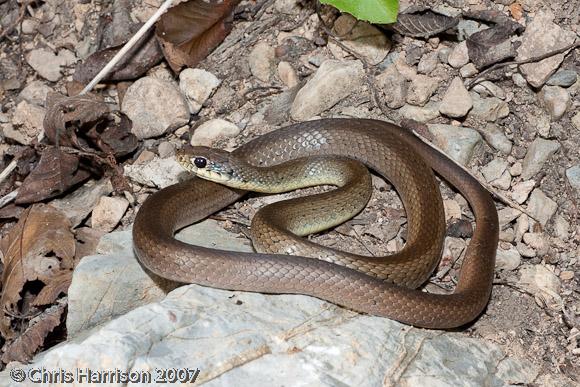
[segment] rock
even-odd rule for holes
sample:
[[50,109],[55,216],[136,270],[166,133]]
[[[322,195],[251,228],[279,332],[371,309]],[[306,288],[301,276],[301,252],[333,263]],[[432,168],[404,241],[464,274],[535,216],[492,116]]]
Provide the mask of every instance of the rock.
[[494,159],[485,166],[480,169],[482,173],[487,182],[491,182],[494,180],[499,179],[506,170],[508,166],[508,162],[500,158]]
[[444,46],[437,51],[439,60],[442,63],[448,63],[449,56],[452,50],[450,47]]
[[558,86],[544,86],[538,95],[541,104],[549,113],[553,121],[559,120],[565,113],[571,104],[570,96],[567,90]]
[[[366,22],[357,20],[352,16],[348,14],[343,14],[336,19],[333,28],[333,32],[341,37],[341,43],[362,57],[371,65],[376,65],[383,61],[389,52],[391,47],[391,43],[387,36],[376,27]],[[344,55],[339,51],[343,51],[333,42],[329,40],[328,47],[336,58],[344,59]]]
[[461,219],[462,213],[461,209],[458,202],[452,199],[448,199],[443,201],[446,218],[446,221],[449,221],[451,219]]
[[522,172],[522,166],[521,162],[517,161],[510,167],[509,171],[512,176],[520,176]]
[[519,253],[522,256],[526,258],[533,258],[537,255],[535,250],[525,244],[517,242],[519,243],[516,244],[516,248]]
[[281,61],[278,65],[278,76],[287,87],[291,88],[297,85],[300,81],[298,76],[296,72],[290,63],[285,61]]
[[560,148],[560,144],[556,141],[547,140],[540,138],[536,138],[530,145],[523,161],[522,178],[524,180],[528,180],[537,174],[542,168],[545,162]]
[[463,41],[465,40],[474,33],[486,29],[486,26],[479,23],[473,20],[461,19],[456,27],[458,32],[458,40]]
[[514,228],[509,228],[505,230],[500,230],[499,235],[499,240],[501,241],[510,242],[510,243],[514,241],[515,239],[515,233],[513,229]]
[[546,83],[548,85],[554,86],[569,87],[573,85],[577,80],[577,72],[572,69],[563,69],[559,70],[550,77]]
[[177,147],[174,143],[167,141],[163,141],[165,142],[160,143],[158,147],[158,153],[161,158],[166,158],[171,157],[175,155],[175,151]]
[[473,109],[470,111],[469,115],[477,119],[493,122],[500,118],[503,118],[509,115],[509,107],[507,103],[496,97],[485,98],[481,98],[478,93],[474,92],[470,93],[473,103]]
[[189,108],[190,114],[197,114],[201,109],[203,105],[215,90],[222,82],[213,74],[203,69],[195,69],[187,68],[180,73],[179,78],[180,79],[179,86],[182,93],[187,101]]
[[576,192],[580,194],[580,164],[577,164],[567,169],[565,173],[569,183]]
[[465,87],[461,78],[459,77],[455,77],[450,84],[441,102],[439,109],[440,113],[449,117],[458,118],[465,116],[473,106],[471,98],[469,93]]
[[424,106],[429,100],[432,94],[436,91],[439,86],[440,82],[440,78],[430,77],[425,75],[417,74],[412,79],[410,84],[406,101],[412,105],[420,106]]
[[186,172],[174,158],[169,158],[163,159],[159,157],[155,157],[154,159],[145,164],[138,164],[136,163],[132,165],[124,164],[124,175],[145,186],[152,187],[163,188],[177,183],[179,175],[182,175]]
[[[108,370],[112,364],[120,373],[147,371],[166,368],[170,358],[172,368],[201,370],[196,381],[199,385],[271,385],[274,379],[281,385],[336,385],[337,380],[356,386],[393,385],[402,379],[408,387],[435,385],[529,384],[538,377],[539,369],[530,363],[507,355],[495,344],[454,332],[438,332],[411,328],[388,319],[355,313],[312,297],[293,295],[272,295],[228,291],[193,285],[177,288],[164,297],[165,288],[161,288],[143,272],[132,254],[130,232],[109,234],[117,236],[111,247],[121,251],[107,251],[103,241],[99,246],[100,255],[85,258],[76,269],[69,293],[68,340],[35,357],[33,364],[17,366],[27,375],[30,369],[74,369]],[[221,247],[223,237],[201,231],[196,239],[186,242],[197,244],[219,241]],[[22,387],[21,383],[12,382],[8,370],[0,373],[0,385],[8,387]],[[391,373],[409,353],[414,353],[395,376]],[[217,364],[221,365],[218,373],[206,372]]]
[[548,197],[538,188],[536,188],[531,193],[527,209],[530,214],[543,226],[545,226],[555,213],[557,209],[557,203]]
[[462,41],[455,46],[449,55],[448,62],[451,66],[455,68],[459,68],[465,65],[469,62],[468,49],[465,41]]
[[569,236],[570,230],[570,223],[564,219],[561,215],[556,215],[554,223],[554,229],[556,237],[557,237],[563,240],[567,240]]
[[18,98],[25,101],[35,105],[44,107],[48,93],[54,91],[42,81],[37,80],[31,82],[27,84],[24,88],[19,94]]
[[56,56],[52,51],[42,48],[40,49],[35,49],[29,52],[26,56],[26,61],[40,76],[52,82],[57,82],[63,76],[62,71],[64,67],[73,65],[76,61],[76,57],[74,53],[68,50],[60,50]]
[[484,81],[477,84],[472,89],[477,92],[480,96],[487,97],[493,96],[499,98],[503,100],[506,98],[506,94],[504,90],[500,87],[489,81]]
[[512,80],[514,83],[516,85],[521,88],[529,88],[528,84],[524,77],[519,73],[514,73],[512,76]]
[[530,193],[535,186],[536,181],[532,180],[526,180],[514,185],[511,196],[518,204],[523,204],[527,199]]
[[191,145],[196,146],[211,146],[213,142],[219,139],[236,137],[240,132],[240,128],[233,123],[222,119],[212,119],[198,126],[193,133],[191,140]]
[[122,111],[130,118],[133,123],[132,133],[136,135],[139,139],[144,139],[159,136],[167,132],[175,129],[188,123],[190,114],[188,107],[178,88],[173,83],[155,78],[151,77],[143,77],[134,82],[127,90],[122,103]]
[[[67,320],[67,330],[70,338],[82,330],[87,329],[128,312],[140,306],[163,299],[167,292],[179,286],[170,281],[160,279],[159,277],[151,278],[136,259],[133,252],[131,230],[114,232],[103,236],[97,247],[97,255],[85,257],[75,269],[72,282],[68,292],[69,302],[69,310]],[[176,238],[184,242],[211,248],[215,248],[215,241],[219,241],[220,247],[233,251],[249,252],[253,251],[247,240],[240,238],[235,234],[225,231],[217,221],[209,219],[186,228],[176,234]]]
[[511,176],[507,170],[503,172],[503,173],[500,177],[492,182],[492,185],[503,190],[506,190],[510,188],[511,182]]
[[271,77],[275,60],[275,49],[265,42],[258,42],[251,51],[248,57],[248,61],[251,73],[259,80],[266,83]]
[[16,107],[12,120],[13,124],[16,129],[4,129],[4,136],[25,145],[31,144],[43,131],[43,122],[46,111],[44,108],[34,105],[26,101],[21,101]]
[[90,180],[82,186],[71,193],[62,198],[53,199],[50,204],[54,207],[62,211],[71,222],[73,228],[77,226],[86,218],[96,205],[100,197],[111,194],[113,189],[110,179],[105,178],[98,181]]
[[515,229],[515,240],[517,241],[521,241],[523,237],[523,233],[524,234],[529,230],[530,226],[530,220],[528,216],[524,214],[523,214],[517,218]]
[[91,221],[91,227],[97,230],[108,232],[112,231],[123,217],[130,203],[125,198],[119,197],[114,197],[102,196],[92,212]]
[[507,207],[502,209],[498,210],[498,217],[499,221],[500,229],[509,224],[516,219],[521,215],[521,211],[518,210],[513,208]]
[[567,271],[562,271],[560,274],[560,279],[566,281],[572,280],[575,276],[575,272],[570,270],[565,270]]
[[418,64],[418,72],[427,75],[434,71],[439,61],[438,52],[431,52],[423,55],[420,60]]
[[521,261],[521,255],[515,248],[511,247],[509,249],[505,250],[501,248],[497,248],[496,263],[496,269],[510,271],[514,270],[520,265]]
[[519,271],[521,276],[518,282],[518,286],[521,286],[528,291],[536,296],[554,303],[558,303],[558,310],[560,309],[559,302],[561,300],[559,294],[561,286],[560,279],[551,271],[546,267],[542,265],[526,265],[521,267]]
[[510,155],[512,148],[512,143],[507,137],[499,126],[491,123],[488,123],[483,130],[479,130],[479,132],[490,146],[506,155]]
[[478,70],[473,63],[469,63],[461,67],[459,71],[462,78],[466,78],[475,76],[478,72]]
[[580,130],[580,112],[577,112],[572,118],[572,123],[577,130]]
[[292,106],[290,114],[293,119],[297,121],[303,121],[317,115],[333,106],[356,90],[362,83],[364,79],[364,72],[362,63],[359,61],[353,61],[343,62],[335,60],[326,60],[320,67],[313,76],[297,94]]
[[[522,43],[517,50],[517,54],[516,60],[524,60],[534,57],[540,56],[548,52],[562,48],[574,42],[575,38],[575,33],[571,31],[566,31],[553,22],[553,15],[547,12],[540,11],[527,26],[522,37]],[[522,74],[531,85],[537,88],[541,87],[556,70],[563,60],[566,54],[562,53],[550,57],[538,62],[520,65],[520,71]]]
[[408,81],[402,76],[394,65],[392,65],[376,77],[377,86],[383,91],[385,101],[388,107],[392,109],[396,109],[402,107],[405,103],[408,87]]
[[436,145],[440,148],[450,157],[462,165],[467,165],[469,162],[477,145],[481,142],[481,137],[478,132],[470,128],[439,124],[429,125],[429,130],[434,136]]
[[523,236],[523,241],[537,252],[537,256],[543,256],[548,252],[549,248],[549,243],[544,234],[540,233],[525,233]]
[[439,103],[432,102],[428,102],[425,106],[421,107],[406,104],[397,111],[403,118],[412,119],[419,122],[425,123],[439,117]]

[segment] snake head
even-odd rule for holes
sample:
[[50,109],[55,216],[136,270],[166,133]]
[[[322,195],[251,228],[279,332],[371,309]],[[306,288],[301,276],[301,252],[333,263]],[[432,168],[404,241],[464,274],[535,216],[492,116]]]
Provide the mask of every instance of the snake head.
[[215,182],[225,184],[234,178],[235,174],[234,170],[236,159],[228,152],[212,148],[201,146],[188,147],[178,150],[176,156],[177,160],[183,168],[201,178]]

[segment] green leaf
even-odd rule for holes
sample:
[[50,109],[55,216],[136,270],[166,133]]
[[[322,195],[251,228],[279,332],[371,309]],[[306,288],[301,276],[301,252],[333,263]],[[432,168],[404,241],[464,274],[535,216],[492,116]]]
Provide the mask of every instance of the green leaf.
[[331,5],[339,9],[340,11],[349,13],[359,20],[364,20],[372,23],[381,24],[388,24],[396,22],[398,10],[398,0],[320,0],[322,3]]

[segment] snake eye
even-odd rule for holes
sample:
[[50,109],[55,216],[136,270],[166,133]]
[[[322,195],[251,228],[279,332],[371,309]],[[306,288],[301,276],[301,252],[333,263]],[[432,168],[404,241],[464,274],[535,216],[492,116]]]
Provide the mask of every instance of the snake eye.
[[206,159],[202,157],[196,157],[194,160],[194,165],[198,168],[205,168],[207,164],[207,159]]

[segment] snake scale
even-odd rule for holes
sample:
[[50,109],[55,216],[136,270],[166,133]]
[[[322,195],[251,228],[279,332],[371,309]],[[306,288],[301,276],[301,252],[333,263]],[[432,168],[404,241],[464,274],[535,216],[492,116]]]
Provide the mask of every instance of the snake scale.
[[[306,156],[333,155],[351,157],[361,162],[391,182],[399,194],[407,213],[408,233],[404,248],[397,255],[384,258],[395,262],[391,269],[394,276],[386,281],[353,269],[332,263],[300,256],[232,252],[189,245],[172,237],[176,230],[206,217],[239,199],[245,192],[196,178],[162,189],[148,198],[137,213],[133,228],[134,249],[140,262],[155,274],[174,281],[227,289],[267,293],[304,294],[320,298],[357,311],[390,318],[416,326],[441,329],[458,327],[475,319],[485,307],[490,297],[499,229],[496,209],[490,195],[475,179],[440,152],[424,143],[407,130],[383,121],[363,119],[322,119],[295,124],[263,135],[236,149],[233,153],[250,164],[261,166],[271,166]],[[433,170],[458,189],[467,200],[475,216],[476,228],[465,253],[455,293],[445,295],[428,293],[415,289],[434,268],[441,253],[445,229],[442,201]],[[419,275],[407,272],[419,267]]]

